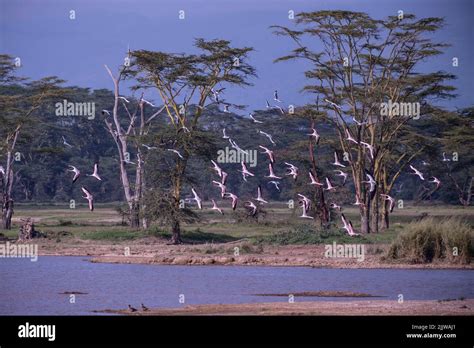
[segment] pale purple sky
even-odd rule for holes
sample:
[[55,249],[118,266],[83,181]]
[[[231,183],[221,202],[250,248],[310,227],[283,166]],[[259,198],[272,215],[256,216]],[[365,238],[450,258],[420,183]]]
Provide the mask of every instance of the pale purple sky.
[[[288,39],[274,36],[268,26],[273,25],[291,25],[288,15],[289,9],[296,12],[329,9],[361,11],[378,18],[396,14],[400,9],[407,13],[414,13],[418,18],[436,16],[445,17],[448,26],[437,34],[437,39],[452,44],[446,54],[426,62],[424,69],[433,70],[443,70],[458,75],[458,80],[454,82],[460,96],[448,104],[451,108],[473,106],[474,70],[471,60],[474,55],[474,27],[472,23],[474,1],[466,0],[363,0],[359,1],[339,0],[316,1],[302,0],[154,0],[0,0],[0,52],[20,57],[23,65],[20,74],[33,78],[55,75],[67,80],[70,85],[93,88],[111,88],[110,80],[103,67],[105,63],[112,67],[122,64],[128,43],[131,49],[162,50],[172,52],[191,52],[193,39],[199,37],[207,39],[221,38],[230,40],[236,46],[253,46],[256,51],[251,54],[251,63],[256,67],[259,78],[254,80],[254,87],[227,91],[226,98],[236,103],[251,105],[249,110],[265,108],[265,99],[271,99],[273,90],[278,88],[282,100],[298,105],[309,99],[299,92],[305,81],[303,74],[304,64],[293,62],[273,64],[274,59],[287,53],[293,47]],[[451,62],[453,56],[459,57],[459,68],[453,68]],[[181,21],[178,17],[178,10],[186,11],[186,19]],[[76,20],[69,20],[69,10],[76,10]],[[158,100],[157,96],[149,95],[151,99]]]

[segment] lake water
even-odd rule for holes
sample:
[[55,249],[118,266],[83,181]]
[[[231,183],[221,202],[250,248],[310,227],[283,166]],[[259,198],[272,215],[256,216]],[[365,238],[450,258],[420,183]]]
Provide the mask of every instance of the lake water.
[[[149,307],[181,307],[180,295],[184,295],[185,304],[218,304],[289,301],[287,297],[261,297],[254,294],[269,293],[291,293],[307,291],[342,291],[361,292],[385,297],[379,298],[396,300],[399,294],[403,294],[405,300],[468,298],[474,298],[474,270],[421,270],[391,269],[323,269],[304,267],[216,266],[182,266],[114,264],[91,263],[84,257],[41,256],[36,263],[26,259],[0,258],[0,315],[89,315],[94,310],[127,308],[128,303],[138,308],[142,302]],[[295,301],[351,300],[351,298],[296,297]],[[76,303],[70,304],[69,295],[59,294],[67,291],[76,291],[88,293],[84,295],[76,295]]]

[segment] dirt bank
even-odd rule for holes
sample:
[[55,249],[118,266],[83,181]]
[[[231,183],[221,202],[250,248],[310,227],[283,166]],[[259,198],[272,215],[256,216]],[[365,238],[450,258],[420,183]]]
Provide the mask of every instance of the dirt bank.
[[88,256],[92,256],[92,262],[148,264],[185,265],[250,265],[273,266],[305,266],[323,268],[433,268],[440,269],[474,269],[473,265],[454,264],[444,263],[416,264],[384,261],[382,257],[387,247],[386,245],[367,245],[363,261],[356,258],[333,258],[325,257],[325,245],[256,246],[244,241],[216,244],[180,245],[168,245],[165,241],[153,237],[136,240],[115,242],[84,240],[76,238],[59,241],[44,239],[35,240],[39,245],[39,255]]
[[180,308],[173,309],[153,308],[145,312],[140,310],[132,313],[129,309],[117,310],[111,310],[99,311],[102,313],[108,313],[132,315],[350,315],[435,315],[439,316],[446,315],[474,315],[474,299],[437,302],[439,301],[406,301],[401,304],[394,300],[347,301],[343,302],[335,301],[325,302],[327,301],[300,302],[288,303],[284,302],[268,303],[227,304],[187,306]]

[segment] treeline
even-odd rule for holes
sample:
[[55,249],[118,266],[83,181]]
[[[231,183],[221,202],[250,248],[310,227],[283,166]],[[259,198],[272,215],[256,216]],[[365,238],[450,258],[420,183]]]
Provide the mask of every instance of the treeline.
[[[79,184],[72,182],[73,173],[67,171],[69,165],[74,165],[84,174],[92,173],[94,163],[99,163],[102,182],[83,176],[82,183],[95,192],[95,201],[100,203],[124,201],[114,141],[105,129],[103,110],[111,110],[114,97],[112,91],[70,87],[62,96],[43,105],[31,120],[28,128],[18,140],[15,155],[16,170],[13,193],[14,201],[24,203],[51,203],[68,205],[71,199],[84,204]],[[230,175],[227,184],[229,191],[243,197],[254,197],[255,185],[244,183],[238,170],[242,169],[238,159],[248,160],[249,169],[256,175],[255,183],[268,174],[268,160],[259,145],[267,146],[276,152],[275,173],[282,178],[279,191],[271,184],[262,186],[265,196],[273,200],[286,201],[295,197],[295,192],[308,192],[308,135],[312,126],[307,119],[289,114],[283,116],[276,110],[262,110],[251,113],[264,124],[255,123],[248,117],[232,113],[226,113],[214,106],[204,111],[200,125],[210,136],[209,152],[198,158],[191,158],[187,175],[187,181],[201,190],[204,199],[219,198],[219,190],[212,183],[215,177],[210,160],[223,160],[229,163],[219,163]],[[394,189],[394,195],[397,199],[460,204],[460,190],[467,190],[473,169],[472,138],[468,133],[472,130],[473,108],[457,112],[439,111],[413,124],[420,139],[426,138],[435,143],[415,160],[428,175],[438,177],[442,182],[439,189],[431,193],[431,185],[421,185],[413,175],[406,173],[400,176]],[[328,124],[318,123],[316,127],[321,137],[318,149],[317,159],[321,177],[334,177],[333,154],[337,147],[334,131]],[[56,116],[57,105],[64,100],[73,103],[93,103],[95,107],[95,116],[92,120],[85,116]],[[165,161],[168,146],[159,139],[150,137],[145,144],[156,149],[145,151],[152,160],[145,161],[145,165]],[[353,183],[349,182],[332,198],[341,203],[353,203]],[[249,159],[232,148],[227,139],[223,139],[223,129],[245,150],[250,152]],[[286,173],[285,161],[298,166],[301,174],[295,183]],[[156,120],[153,127],[164,130],[169,122],[163,113]],[[3,87],[0,91],[2,95],[29,93],[19,86],[14,90]],[[277,145],[273,145],[257,131],[262,130],[272,135]],[[146,113],[150,115],[161,107],[147,108]],[[129,172],[133,173],[134,167],[131,163]],[[334,179],[335,184],[341,185],[338,179]],[[190,194],[190,185],[185,192]]]

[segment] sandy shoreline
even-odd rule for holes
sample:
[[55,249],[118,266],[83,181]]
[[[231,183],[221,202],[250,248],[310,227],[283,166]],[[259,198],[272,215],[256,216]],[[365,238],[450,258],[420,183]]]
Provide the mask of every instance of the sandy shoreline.
[[184,306],[181,308],[151,308],[145,312],[141,310],[132,313],[129,309],[117,310],[110,310],[96,311],[102,313],[132,315],[140,316],[145,315],[254,315],[336,315],[352,316],[365,315],[434,315],[438,316],[449,315],[474,315],[474,299],[467,299],[465,300],[441,301],[442,302],[432,300],[426,301],[406,301],[403,303],[399,303],[395,300],[375,300],[353,301],[321,301],[299,302],[296,299],[294,303],[279,302],[265,303],[227,304],[193,305]]
[[[250,245],[246,242],[236,242],[216,244],[199,244],[169,245],[164,241],[154,238],[147,238],[138,240],[111,243],[107,242],[76,239],[57,243],[55,241],[42,239],[34,240],[39,244],[39,256],[91,256],[93,262],[135,264],[184,265],[208,265],[271,266],[303,266],[321,268],[378,268],[441,269],[474,269],[474,264],[460,264],[436,262],[425,264],[418,264],[403,262],[396,262],[383,260],[383,255],[388,245],[366,245],[367,250],[363,261],[353,258],[326,258],[324,245],[297,245],[275,246],[268,245],[262,247]],[[238,255],[234,252],[239,248]]]

